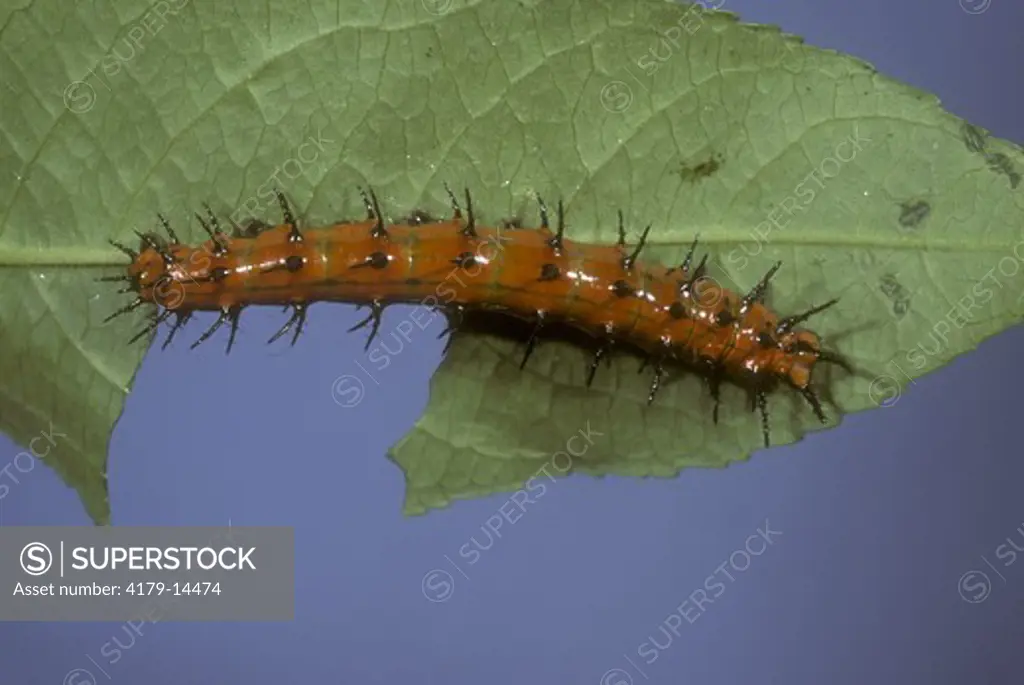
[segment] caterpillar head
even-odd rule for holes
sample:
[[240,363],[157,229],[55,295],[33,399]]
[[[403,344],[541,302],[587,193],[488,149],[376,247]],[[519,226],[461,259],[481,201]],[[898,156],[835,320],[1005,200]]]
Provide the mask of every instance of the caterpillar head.
[[793,387],[802,390],[810,386],[813,368],[821,353],[820,338],[811,331],[803,330],[785,332],[779,339],[778,346],[782,352],[774,369],[777,376]]
[[140,233],[140,252],[132,261],[127,270],[128,274],[141,289],[151,288],[163,275],[167,270],[169,262],[173,263],[174,258],[166,243],[159,235],[152,233]]
[[127,274],[134,284],[141,298],[172,310],[180,307],[186,296],[186,283],[197,283],[206,280],[212,263],[209,252],[203,249],[194,249],[166,240],[157,234],[140,234],[142,250],[128,267]]

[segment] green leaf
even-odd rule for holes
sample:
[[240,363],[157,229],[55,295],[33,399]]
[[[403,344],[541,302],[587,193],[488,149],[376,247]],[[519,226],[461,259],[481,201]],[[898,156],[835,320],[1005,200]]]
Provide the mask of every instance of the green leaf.
[[[310,223],[361,214],[356,186],[372,184],[393,217],[417,207],[445,214],[444,182],[470,187],[481,217],[491,223],[515,214],[536,225],[535,193],[566,202],[572,239],[612,242],[619,208],[636,229],[654,223],[645,257],[673,263],[697,233],[712,256],[711,275],[733,289],[750,288],[775,259],[783,259],[769,303],[786,314],[839,295],[842,302],[810,323],[862,370],[859,376],[830,373],[831,417],[861,409],[1019,320],[1021,238],[1020,147],[990,137],[942,110],[935,98],[881,76],[861,61],[804,45],[772,28],[739,24],[734,16],[653,0],[363,3],[354,0],[254,3],[124,2],[85,9],[59,0],[38,0],[0,11],[0,65],[9,88],[0,115],[0,428],[23,446],[47,431],[56,438],[43,460],[79,491],[91,517],[109,521],[105,472],[109,436],[144,350],[123,345],[146,322],[144,309],[103,325],[103,317],[130,300],[91,279],[116,272],[126,261],[104,241],[154,227],[156,210],[166,214],[184,240],[201,237],[191,213],[207,201],[221,216],[278,218],[270,189],[280,185]],[[592,389],[582,387],[588,358],[578,346],[544,341],[520,373],[521,347],[477,333],[457,340],[432,382],[430,405],[421,421],[391,452],[407,474],[406,512],[418,513],[458,498],[514,489],[539,472],[558,476],[563,467],[590,474],[673,475],[686,466],[714,466],[745,458],[760,445],[760,425],[737,391],[725,390],[720,425],[711,425],[709,397],[693,377],[664,386],[652,408],[645,408],[648,378],[628,356],[599,371]],[[771,399],[773,443],[792,442],[817,425],[800,399],[779,392]],[[931,351],[934,328],[945,331],[945,342]],[[948,313],[959,304],[968,311],[953,323]],[[819,184],[809,173],[831,174]]]

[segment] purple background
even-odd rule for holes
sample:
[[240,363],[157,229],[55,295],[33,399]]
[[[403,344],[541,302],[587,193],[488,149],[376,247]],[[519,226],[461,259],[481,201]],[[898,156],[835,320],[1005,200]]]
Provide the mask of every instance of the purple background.
[[[122,624],[0,624],[0,679],[10,684],[59,683],[72,668],[90,668],[102,681],[128,684],[332,682],[579,683],[609,685],[660,683],[1020,683],[1024,558],[994,574],[995,549],[1009,538],[1024,548],[1024,459],[1016,436],[1024,327],[1009,331],[916,385],[892,408],[849,417],[842,426],[722,471],[689,471],[672,480],[570,478],[557,483],[471,567],[457,552],[507,499],[501,494],[411,519],[402,518],[403,475],[383,454],[420,416],[440,353],[436,323],[396,357],[357,407],[345,410],[331,400],[331,384],[363,358],[363,335],[344,332],[363,315],[351,306],[315,306],[299,348],[261,344],[283,320],[278,309],[246,312],[239,346],[225,359],[222,337],[192,353],[184,343],[147,356],[112,443],[109,469],[115,525],[291,525],[296,531],[296,620],[289,624],[146,624],[132,641]],[[954,0],[760,2],[736,0],[726,6],[750,21],[777,23],[817,44],[858,55],[894,77],[939,94],[947,108],[1001,137],[1024,142],[1020,71],[1024,4],[995,0],[983,14],[970,15]],[[36,468],[0,504],[3,525],[87,524],[79,499],[47,469]],[[658,626],[766,521],[783,534],[730,583],[694,622],[683,622],[670,646]],[[957,581],[971,569],[988,572],[992,595],[976,605],[962,600]],[[420,582],[432,568],[452,573],[454,592],[445,602],[427,602]],[[654,637],[665,647],[650,665],[636,651]],[[116,636],[125,647],[115,664],[100,653]],[[0,436],[0,465],[20,449]],[[406,312],[394,307],[381,328],[386,334]],[[206,317],[183,332],[185,343],[200,333]],[[205,427],[191,435],[178,430],[184,425]],[[450,566],[445,555],[458,562],[468,579]],[[88,659],[105,666],[109,681]]]

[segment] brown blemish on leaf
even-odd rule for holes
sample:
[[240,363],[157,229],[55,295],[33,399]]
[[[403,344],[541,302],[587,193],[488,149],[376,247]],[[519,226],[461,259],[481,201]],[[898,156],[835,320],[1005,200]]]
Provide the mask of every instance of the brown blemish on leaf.
[[677,172],[682,180],[687,182],[694,183],[710,176],[719,170],[724,163],[723,157],[720,154],[716,153],[706,159],[692,165],[682,164]]

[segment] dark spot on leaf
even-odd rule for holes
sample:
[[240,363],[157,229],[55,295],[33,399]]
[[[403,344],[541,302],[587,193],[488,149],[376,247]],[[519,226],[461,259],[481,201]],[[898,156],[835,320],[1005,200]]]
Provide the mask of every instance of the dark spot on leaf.
[[900,206],[901,210],[899,218],[899,224],[905,228],[915,228],[930,215],[931,208],[930,204],[923,200],[918,199],[904,202]]
[[724,163],[724,160],[721,155],[716,153],[705,160],[693,165],[682,164],[678,172],[682,180],[686,182],[695,183],[700,180],[709,177],[719,170]]
[[1008,156],[1003,153],[994,153],[990,154],[986,154],[985,158],[988,165],[993,171],[1007,175],[1013,190],[1020,184],[1021,177],[1020,173],[1016,171],[1012,162]]
[[965,122],[961,128],[965,145],[969,151],[977,153],[983,151],[985,146],[985,141],[986,135],[981,129],[969,123]]
[[909,292],[901,285],[894,274],[886,274],[881,277],[879,284],[880,290],[892,302],[894,315],[900,320],[909,310],[911,297]]

